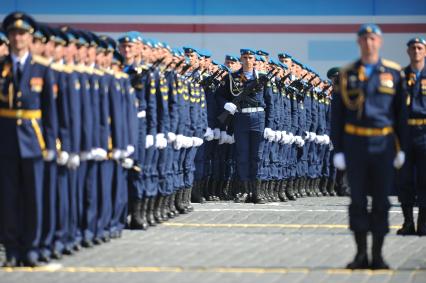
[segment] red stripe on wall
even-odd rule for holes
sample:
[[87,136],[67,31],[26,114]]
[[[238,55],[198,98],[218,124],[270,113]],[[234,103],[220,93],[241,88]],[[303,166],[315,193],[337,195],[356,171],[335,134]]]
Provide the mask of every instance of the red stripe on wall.
[[[137,30],[142,32],[187,33],[354,33],[359,29],[360,24],[176,24],[158,23],[154,24],[122,23],[69,23],[65,24],[59,23],[50,23],[55,26],[68,25],[78,29],[83,29],[98,32],[123,32],[131,30]],[[418,23],[420,24],[379,24],[384,33],[426,33],[426,24]]]

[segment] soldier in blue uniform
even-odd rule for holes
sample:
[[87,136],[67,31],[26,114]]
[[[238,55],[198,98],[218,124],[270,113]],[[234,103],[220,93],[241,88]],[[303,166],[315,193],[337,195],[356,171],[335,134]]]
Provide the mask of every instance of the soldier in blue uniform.
[[10,44],[11,54],[5,57],[0,64],[1,74],[0,128],[6,134],[0,141],[0,185],[2,197],[2,213],[4,229],[3,239],[6,250],[6,259],[5,266],[15,266],[22,262],[25,266],[38,266],[38,250],[42,227],[42,212],[43,160],[50,161],[55,158],[57,129],[57,119],[53,88],[53,79],[51,71],[48,67],[49,62],[39,57],[31,55],[29,49],[36,23],[32,18],[24,13],[14,12],[6,17],[3,22],[3,27],[7,34]]
[[[380,57],[379,52],[382,42],[381,30],[377,25],[371,24],[361,25],[358,34],[358,42],[362,57],[357,61],[342,69],[332,107],[332,134],[335,151],[333,159],[334,165],[341,170],[347,169],[349,183],[351,188],[351,203],[349,207],[349,220],[350,228],[354,233],[357,249],[356,258],[346,267],[352,269],[368,268],[375,269],[385,269],[389,268],[382,256],[382,248],[385,236],[389,232],[388,211],[390,206],[388,197],[392,184],[394,172],[394,167],[398,169],[402,167],[405,158],[407,118],[406,93],[404,85],[404,74],[398,64]],[[367,232],[372,232],[372,261],[369,262],[367,254]],[[370,212],[367,207],[367,193],[372,194],[372,207]]]
[[[426,39],[417,37],[408,41],[407,45],[408,47],[407,52],[410,59],[410,64],[404,70],[406,76],[408,93],[407,103],[409,110],[408,129],[407,161],[403,168],[402,183],[400,186],[399,197],[404,217],[404,222],[401,229],[396,232],[400,235],[415,235],[426,236],[426,179],[424,173],[426,170],[426,144],[425,140],[426,132],[426,72],[425,64],[426,48]],[[417,225],[416,231],[413,216],[413,207],[417,201],[419,209]]]
[[[237,167],[238,177],[242,181],[243,187],[246,193],[252,192],[252,201],[255,203],[265,203],[259,184],[260,182],[259,169],[261,165],[264,136],[268,136],[272,134],[271,128],[273,121],[271,97],[272,99],[272,93],[271,88],[265,84],[260,86],[246,96],[252,99],[244,99],[240,105],[237,105],[232,102],[235,97],[241,95],[242,91],[248,84],[258,80],[261,75],[254,69],[255,57],[255,51],[248,49],[240,49],[242,68],[226,78],[224,86],[221,90],[221,94],[227,102],[222,107],[234,116],[233,125],[234,130]],[[238,83],[237,89],[235,83]],[[231,85],[231,80],[234,85]]]

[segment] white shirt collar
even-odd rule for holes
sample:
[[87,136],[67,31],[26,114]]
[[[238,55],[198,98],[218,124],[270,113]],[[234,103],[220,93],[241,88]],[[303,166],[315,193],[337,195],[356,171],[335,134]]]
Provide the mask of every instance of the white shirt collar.
[[19,62],[21,66],[21,70],[22,70],[29,55],[29,54],[28,50],[21,58],[19,58],[14,54],[12,53],[11,55],[13,63],[14,69],[16,65]]

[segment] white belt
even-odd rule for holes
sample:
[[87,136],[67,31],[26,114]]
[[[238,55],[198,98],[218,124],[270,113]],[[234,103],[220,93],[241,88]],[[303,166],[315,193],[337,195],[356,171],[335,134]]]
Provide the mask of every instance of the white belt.
[[247,108],[242,108],[241,111],[243,113],[248,113],[259,112],[263,112],[264,110],[264,108],[262,107],[251,107]]
[[137,117],[140,118],[145,118],[146,116],[146,111],[141,111],[137,113]]

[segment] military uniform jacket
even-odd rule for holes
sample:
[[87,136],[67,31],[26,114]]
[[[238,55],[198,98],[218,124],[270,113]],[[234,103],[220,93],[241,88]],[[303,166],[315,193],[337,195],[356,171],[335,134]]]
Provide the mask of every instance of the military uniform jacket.
[[[19,85],[17,79],[13,72],[12,60],[10,56],[5,57],[0,63],[0,130],[2,134],[0,141],[0,156],[28,158],[32,158],[41,157],[44,150],[55,150],[55,146],[58,126],[56,107],[54,100],[53,85],[53,77],[51,69],[48,67],[49,63],[46,59],[36,56],[30,54],[25,63],[22,70],[22,75]],[[30,113],[27,111],[41,111],[41,117],[24,117],[25,113]]]
[[399,141],[400,147],[404,150],[406,143],[407,110],[406,103],[406,92],[404,80],[404,74],[398,64],[384,59],[379,59],[368,79],[365,75],[362,63],[359,60],[343,69],[340,75],[332,105],[332,138],[336,152],[343,152],[343,140],[345,124],[349,124],[359,127],[374,129],[379,128],[392,127]]
[[424,119],[426,118],[426,68],[423,69],[417,78],[416,75],[413,71],[409,65],[404,70],[406,76],[407,84],[408,95],[407,100],[407,104],[409,108],[409,118]]

